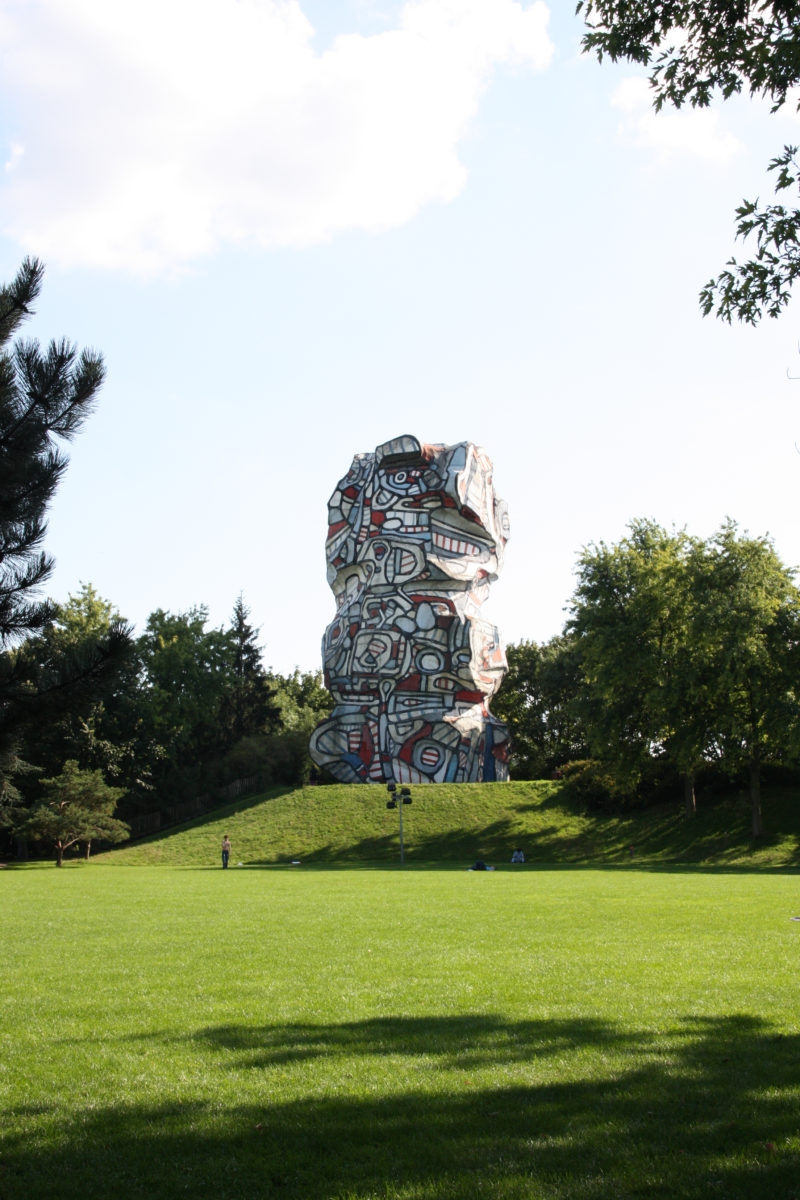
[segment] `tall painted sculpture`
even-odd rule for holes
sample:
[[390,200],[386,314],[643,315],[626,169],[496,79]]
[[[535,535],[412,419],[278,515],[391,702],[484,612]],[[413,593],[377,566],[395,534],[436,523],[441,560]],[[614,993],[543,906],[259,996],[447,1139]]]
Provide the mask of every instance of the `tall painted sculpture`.
[[497,629],[480,615],[491,584],[501,570],[508,529],[507,507],[493,492],[491,461],[482,449],[466,441],[452,446],[425,445],[404,435],[377,447],[374,453],[357,454],[329,501],[328,576],[338,610],[323,639],[324,677],[336,703],[332,715],[317,727],[309,744],[313,760],[342,782],[459,782],[508,779],[508,728],[489,713],[488,703],[508,668]]

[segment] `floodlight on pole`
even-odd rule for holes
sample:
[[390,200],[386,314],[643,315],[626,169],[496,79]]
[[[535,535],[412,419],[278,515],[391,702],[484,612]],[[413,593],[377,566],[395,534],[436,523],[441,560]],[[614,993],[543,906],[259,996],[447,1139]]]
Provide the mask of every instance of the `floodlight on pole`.
[[412,799],[409,787],[403,787],[398,791],[395,783],[387,783],[387,790],[390,794],[390,798],[386,805],[387,809],[392,809],[397,808],[399,812],[400,844],[400,850],[401,866],[404,865],[404,844],[403,821],[403,805],[412,803]]

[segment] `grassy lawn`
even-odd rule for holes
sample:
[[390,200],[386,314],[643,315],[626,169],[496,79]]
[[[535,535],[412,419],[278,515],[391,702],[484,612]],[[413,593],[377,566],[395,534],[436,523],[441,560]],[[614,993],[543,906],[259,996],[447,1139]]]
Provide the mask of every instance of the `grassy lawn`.
[[0,871],[4,940],[0,1032],[0,1196],[5,1200],[208,1197],[319,1200],[514,1198],[712,1197],[787,1200],[800,1196],[800,921],[800,876],[792,873],[619,868],[510,868],[482,874],[461,870],[116,868],[94,865]]
[[[750,839],[750,810],[746,795],[734,792],[723,800],[701,802],[696,818],[688,822],[678,801],[615,817],[589,812],[558,783],[537,781],[500,784],[414,785],[412,805],[404,808],[406,860],[410,865],[428,863],[467,866],[478,857],[494,863],[508,863],[514,848],[521,844],[528,860],[543,863],[684,863],[770,867],[800,866],[800,796],[796,788],[765,788],[764,806],[765,837],[755,845]],[[261,865],[300,859],[318,864],[395,863],[399,861],[398,812],[385,809],[387,794],[382,787],[333,785],[290,790],[280,789],[238,801],[188,824],[102,855],[98,861],[123,865],[216,866],[223,832],[231,834],[234,862]]]

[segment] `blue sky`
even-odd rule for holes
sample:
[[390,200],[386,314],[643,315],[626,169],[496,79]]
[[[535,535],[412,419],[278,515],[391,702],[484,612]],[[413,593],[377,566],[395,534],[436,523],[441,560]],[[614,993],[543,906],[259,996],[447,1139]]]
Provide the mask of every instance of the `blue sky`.
[[652,114],[642,72],[583,58],[575,6],[494,0],[116,0],[7,0],[0,15],[0,270],[9,280],[26,253],[47,263],[44,291],[26,335],[67,337],[103,350],[109,374],[96,411],[70,448],[71,465],[50,511],[47,546],[58,562],[48,590],[59,601],[89,581],[141,630],[151,610],[208,605],[212,625],[226,622],[241,590],[275,670],[317,667],[322,633],[333,613],[324,560],[327,499],[355,454],[405,432],[429,442],[475,441],[487,448],[512,521],[505,566],[486,608],[507,640],[547,639],[561,630],[581,546],[621,538],[630,519],[643,516],[708,537],[728,515],[753,534],[769,533],[787,564],[800,562],[796,498],[800,469],[800,367],[798,309],[753,330],[700,317],[697,292],[735,251],[733,213],[741,198],[770,195],[765,166],[786,142],[800,141],[798,116],[740,98],[707,111]]

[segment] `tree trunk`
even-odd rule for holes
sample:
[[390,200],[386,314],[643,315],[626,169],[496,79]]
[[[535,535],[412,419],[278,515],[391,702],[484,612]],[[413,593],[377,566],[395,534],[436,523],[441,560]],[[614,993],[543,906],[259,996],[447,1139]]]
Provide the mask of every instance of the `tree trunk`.
[[63,859],[64,847],[59,843],[56,847],[57,853],[57,857],[56,864],[59,868],[63,866]]
[[694,817],[696,812],[695,777],[693,771],[687,771],[684,775],[684,793],[685,813],[687,817]]
[[757,841],[762,835],[763,830],[762,822],[760,776],[760,761],[757,753],[751,759],[749,765],[749,792],[751,805],[752,823],[752,838]]
[[85,857],[88,862],[90,858],[91,848],[91,839],[89,839],[86,844]]

